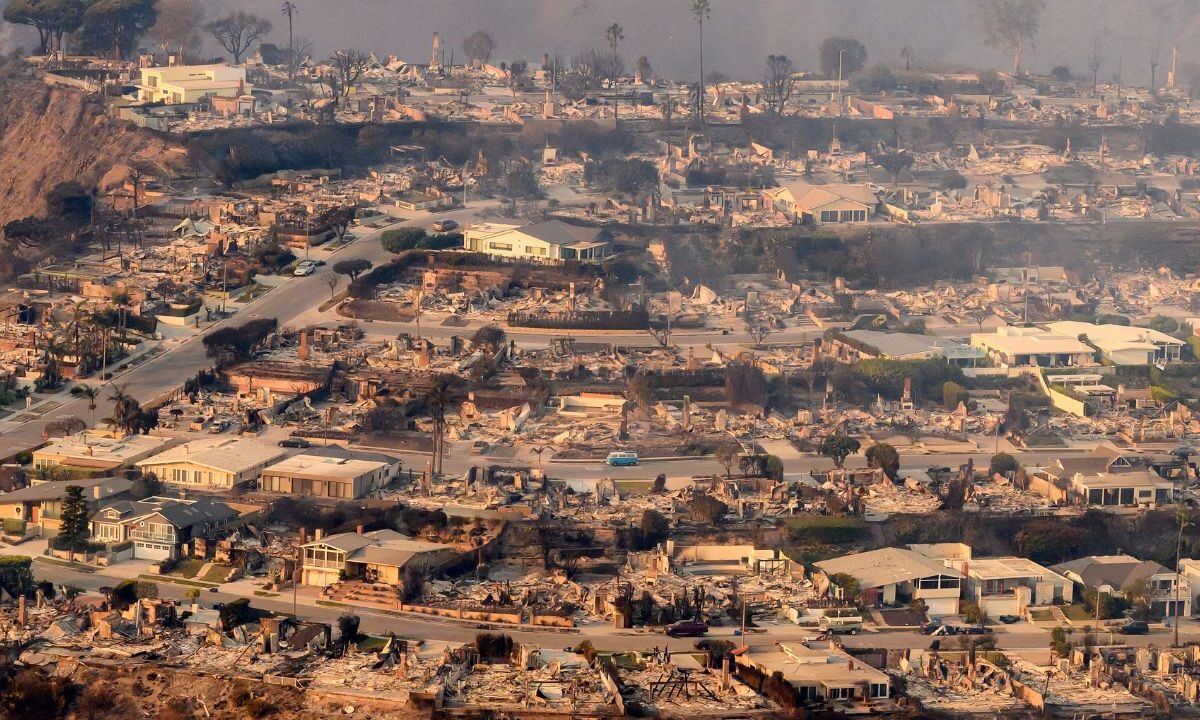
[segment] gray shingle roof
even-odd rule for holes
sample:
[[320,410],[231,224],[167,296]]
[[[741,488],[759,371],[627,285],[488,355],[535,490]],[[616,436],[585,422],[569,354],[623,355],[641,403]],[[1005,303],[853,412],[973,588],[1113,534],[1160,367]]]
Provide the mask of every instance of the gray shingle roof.
[[519,228],[520,232],[548,243],[556,245],[569,245],[581,242],[597,242],[603,240],[604,232],[600,229],[570,225],[559,220],[548,220]]

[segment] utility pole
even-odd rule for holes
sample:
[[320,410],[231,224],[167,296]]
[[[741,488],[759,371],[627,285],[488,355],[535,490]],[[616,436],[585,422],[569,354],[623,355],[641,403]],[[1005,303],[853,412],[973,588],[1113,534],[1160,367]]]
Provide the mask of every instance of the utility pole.
[[227,271],[228,261],[226,258],[222,263],[222,286],[221,309],[221,313],[224,314],[226,310],[227,286]]
[[1182,533],[1185,527],[1189,524],[1186,510],[1181,507],[1175,510],[1179,521],[1175,563],[1176,567],[1174,587],[1173,620],[1174,641],[1173,646],[1179,648],[1180,622],[1180,611],[1181,607],[1179,597],[1181,581],[1180,568]]
[[297,542],[294,553],[293,582],[293,617],[298,618],[297,605],[298,585],[302,576],[300,566],[300,544]]

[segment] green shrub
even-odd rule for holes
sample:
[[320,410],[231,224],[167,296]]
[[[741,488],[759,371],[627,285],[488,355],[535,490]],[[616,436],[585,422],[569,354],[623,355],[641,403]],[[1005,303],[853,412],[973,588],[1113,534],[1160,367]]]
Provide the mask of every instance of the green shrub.
[[404,227],[385,231],[380,238],[382,247],[389,252],[397,253],[418,248],[420,243],[426,240],[428,234],[423,228],[415,227]]
[[1007,453],[998,453],[992,456],[989,467],[989,475],[1015,473],[1020,467],[1020,463],[1011,455]]
[[1179,400],[1179,396],[1174,392],[1164,387],[1156,385],[1151,388],[1151,396],[1154,401],[1158,403],[1165,404]]
[[23,555],[13,555],[9,556],[0,556],[0,590],[12,597],[16,597],[21,595],[32,596],[34,589],[34,580],[32,570],[32,557]]
[[862,538],[867,528],[866,523],[859,518],[836,516],[813,516],[792,517],[788,522],[789,537],[795,542],[835,545],[845,545],[855,543]]
[[960,403],[965,403],[969,398],[969,393],[963,386],[956,382],[952,381],[947,381],[943,384],[942,391],[943,406],[950,410],[955,410]]

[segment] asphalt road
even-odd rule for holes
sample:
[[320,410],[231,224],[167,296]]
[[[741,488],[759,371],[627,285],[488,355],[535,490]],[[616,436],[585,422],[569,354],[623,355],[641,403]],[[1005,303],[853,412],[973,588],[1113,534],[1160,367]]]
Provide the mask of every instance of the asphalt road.
[[[139,401],[145,403],[179,386],[183,380],[211,366],[200,339],[217,328],[240,325],[254,318],[277,318],[282,327],[327,299],[330,291],[324,279],[331,272],[332,261],[363,258],[380,265],[392,256],[382,248],[378,238],[384,231],[403,224],[429,228],[437,219],[454,219],[463,224],[483,206],[474,206],[470,209],[439,214],[435,217],[424,216],[412,222],[401,221],[358,236],[354,242],[332,253],[318,249],[311,250],[312,259],[326,260],[328,264],[319,268],[313,275],[286,279],[284,283],[249,303],[240,311],[206,329],[204,333],[187,338],[183,343],[135,367],[106,384],[106,388],[115,385],[124,385],[128,393]],[[89,417],[86,401],[72,399],[42,416],[0,435],[0,458],[10,457],[18,452],[41,445],[44,426],[58,417],[73,415],[82,418]],[[106,394],[100,404],[102,408],[109,402]]]
[[[366,608],[354,608],[364,632],[378,634],[394,633],[398,636],[416,639],[470,642],[480,631],[505,632],[517,640],[555,648],[572,647],[586,639],[600,650],[645,650],[657,646],[680,650],[693,649],[695,638],[671,638],[659,631],[638,629],[626,630],[597,626],[561,630],[525,629],[499,624],[481,624],[413,614],[393,613]],[[842,636],[838,639],[847,647],[927,650],[934,639],[914,631],[884,631]],[[87,573],[45,562],[34,562],[36,579],[76,586],[91,591],[116,585],[121,579],[96,573]],[[1003,649],[1045,652],[1049,644],[1050,630],[1021,623],[1013,626],[994,627],[996,644]],[[812,638],[818,634],[815,630],[787,624],[751,628],[745,637],[746,644],[763,644]],[[1096,634],[1098,643],[1137,646],[1169,646],[1173,641],[1173,632],[1156,626],[1148,636],[1125,636],[1101,632]],[[305,620],[332,623],[352,608],[315,606],[301,602],[295,606],[298,616]],[[291,595],[285,591],[277,597],[250,596],[253,607],[287,615],[294,613]],[[158,582],[159,595],[186,603],[188,587],[168,582]],[[205,607],[229,602],[241,596],[225,592],[203,591],[198,601]],[[707,637],[742,642],[735,635],[735,627],[713,627]],[[1200,629],[1189,623],[1181,627],[1180,642],[1200,641]],[[942,650],[957,647],[958,638],[939,638]]]

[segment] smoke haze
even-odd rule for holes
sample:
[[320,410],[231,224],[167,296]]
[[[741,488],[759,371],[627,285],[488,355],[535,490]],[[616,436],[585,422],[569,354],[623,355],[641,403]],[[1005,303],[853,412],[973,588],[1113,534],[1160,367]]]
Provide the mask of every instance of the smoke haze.
[[[295,33],[312,41],[317,54],[323,58],[336,48],[351,47],[422,63],[428,60],[432,32],[439,31],[449,52],[462,59],[461,39],[478,28],[490,31],[498,44],[496,59],[525,59],[537,66],[544,52],[560,52],[565,58],[591,47],[605,48],[604,30],[613,22],[623,25],[625,37],[620,50],[630,68],[638,55],[646,55],[660,76],[689,79],[695,74],[697,26],[690,13],[690,0],[300,0]],[[911,47],[919,67],[1007,68],[1012,62],[1006,51],[984,46],[973,0],[714,0],[711,18],[705,25],[705,67],[736,78],[759,79],[767,53],[788,54],[800,69],[817,69],[817,45],[828,35],[851,35],[866,44],[871,61],[901,65],[900,50]],[[1181,63],[1200,61],[1200,0],[1050,0],[1042,16],[1036,44],[1025,52],[1023,67],[1045,72],[1055,65],[1067,65],[1077,74],[1086,75],[1093,37],[1100,32],[1105,39],[1100,78],[1113,79],[1120,68],[1124,82],[1147,83],[1153,47],[1160,46],[1160,78],[1165,77],[1172,45],[1178,45]],[[276,0],[202,0],[211,19],[236,8],[266,16],[276,25],[270,40],[286,45],[286,25]],[[34,34],[9,27],[0,31],[0,45],[32,47]],[[215,46],[208,41],[206,51],[216,54]]]

